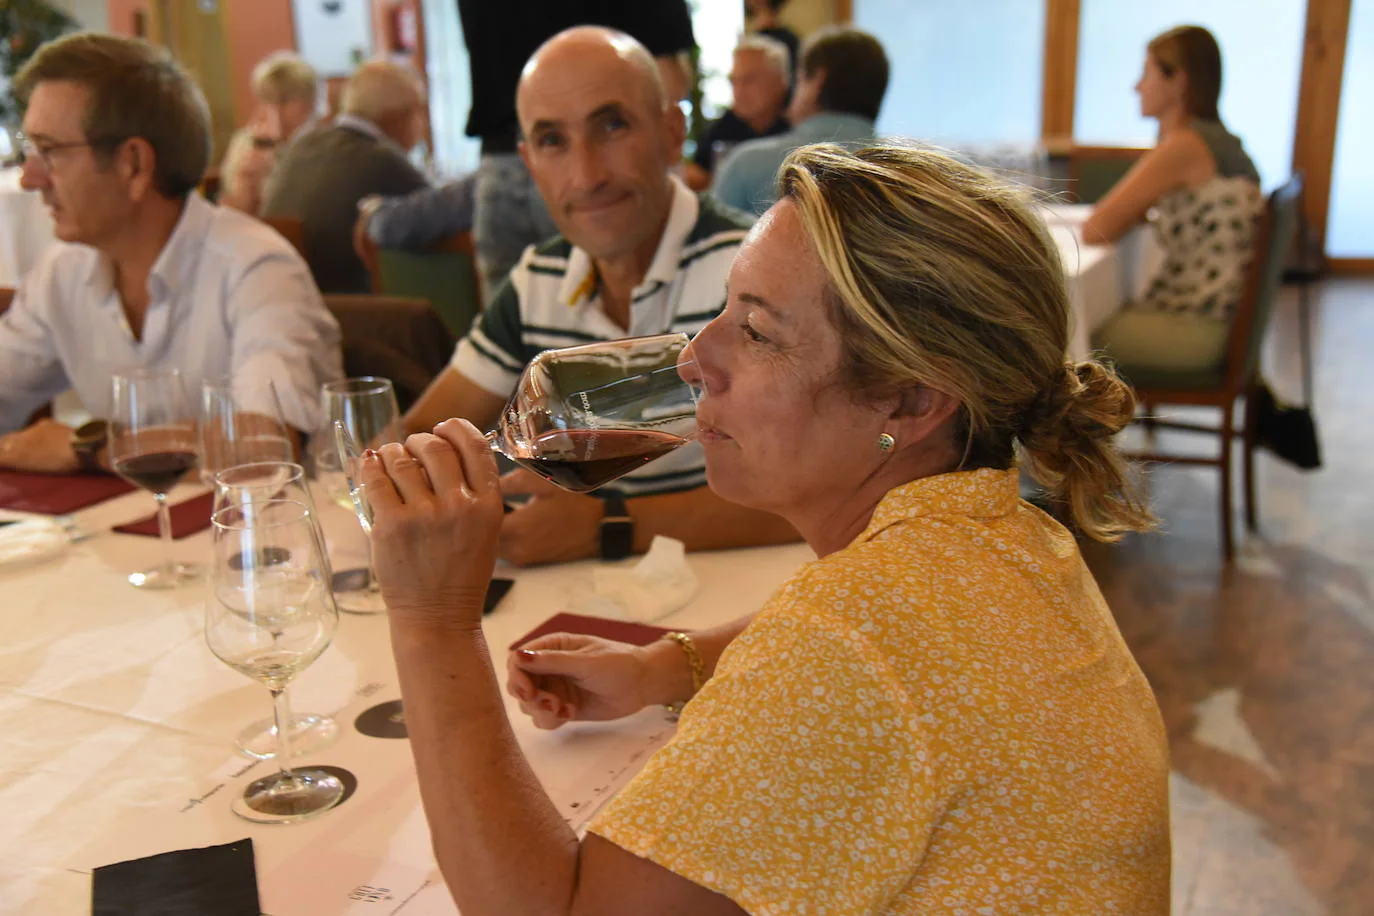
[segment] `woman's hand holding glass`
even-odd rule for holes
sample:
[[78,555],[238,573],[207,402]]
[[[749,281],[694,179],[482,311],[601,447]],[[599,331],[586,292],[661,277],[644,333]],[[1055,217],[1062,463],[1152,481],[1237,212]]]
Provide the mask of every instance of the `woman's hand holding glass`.
[[496,546],[504,512],[497,468],[489,444],[469,422],[449,419],[435,428],[435,433],[411,435],[404,444],[392,443],[364,454],[360,474],[372,508],[373,563],[387,608],[395,620],[480,629],[483,600],[495,562]]

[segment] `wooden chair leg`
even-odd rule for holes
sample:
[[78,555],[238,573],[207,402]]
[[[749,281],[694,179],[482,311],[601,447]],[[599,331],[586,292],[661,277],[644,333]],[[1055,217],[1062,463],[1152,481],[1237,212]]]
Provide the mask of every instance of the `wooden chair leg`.
[[1257,517],[1258,508],[1255,488],[1254,469],[1256,402],[1254,385],[1250,385],[1245,396],[1244,424],[1242,432],[1245,514],[1246,525],[1249,532],[1254,533],[1258,532]]
[[1220,466],[1221,475],[1219,496],[1221,519],[1221,544],[1224,561],[1228,563],[1234,559],[1234,549],[1232,531],[1232,451],[1231,447],[1234,434],[1231,410],[1224,410],[1220,433],[1221,437],[1220,450],[1221,461]]
[[1148,400],[1143,400],[1142,405],[1141,423],[1145,431],[1147,442],[1153,447],[1156,440],[1157,428],[1156,422],[1157,410],[1157,405]]

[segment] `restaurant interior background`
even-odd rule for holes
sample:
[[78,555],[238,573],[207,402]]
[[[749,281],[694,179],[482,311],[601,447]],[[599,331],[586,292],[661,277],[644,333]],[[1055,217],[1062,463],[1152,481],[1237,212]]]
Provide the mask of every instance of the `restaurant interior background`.
[[[1224,563],[1216,541],[1217,474],[1209,468],[1161,468],[1149,481],[1164,533],[1130,537],[1119,546],[1083,549],[1128,642],[1156,691],[1170,734],[1178,790],[1174,798],[1175,912],[1198,916],[1259,913],[1366,914],[1374,904],[1374,600],[1371,596],[1374,404],[1367,372],[1374,324],[1374,0],[966,0],[790,0],[782,18],[802,37],[828,22],[850,22],[879,36],[892,55],[892,83],[878,124],[881,132],[1045,164],[1052,179],[1069,174],[1077,157],[1128,157],[1152,142],[1152,123],[1138,116],[1134,87],[1148,38],[1169,26],[1192,21],[1214,31],[1225,55],[1222,120],[1246,142],[1268,191],[1297,169],[1306,173],[1305,215],[1322,276],[1312,287],[1315,394],[1325,465],[1306,474],[1264,455],[1259,469],[1260,531],[1242,538],[1235,564]],[[143,35],[168,45],[198,78],[210,101],[219,149],[250,112],[249,75],[256,61],[276,49],[295,48],[336,86],[358,60],[381,53],[409,61],[429,78],[431,159],[436,175],[454,175],[476,165],[477,144],[462,133],[468,105],[466,56],[454,0],[51,0],[89,28]],[[692,0],[700,52],[702,112],[709,117],[728,103],[730,51],[744,23],[740,0]],[[1271,328],[1264,373],[1282,396],[1300,392],[1295,288],[1287,287]]]

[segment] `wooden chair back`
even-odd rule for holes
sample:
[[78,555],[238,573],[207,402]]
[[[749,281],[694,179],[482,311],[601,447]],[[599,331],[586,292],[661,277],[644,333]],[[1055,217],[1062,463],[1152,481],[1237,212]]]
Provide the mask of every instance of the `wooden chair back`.
[[262,221],[273,228],[289,242],[302,257],[306,256],[304,230],[302,220],[295,217],[277,216],[262,217]]
[[379,248],[367,234],[361,220],[354,237],[360,256],[370,275],[373,291],[377,294],[421,298],[429,301],[454,337],[460,338],[466,334],[484,304],[472,233],[464,231],[445,238],[421,252]]

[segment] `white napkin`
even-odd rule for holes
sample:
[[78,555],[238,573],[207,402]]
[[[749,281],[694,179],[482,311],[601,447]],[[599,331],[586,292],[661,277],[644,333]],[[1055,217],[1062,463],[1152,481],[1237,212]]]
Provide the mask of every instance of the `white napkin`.
[[573,613],[641,622],[654,621],[683,607],[693,598],[699,587],[698,579],[686,560],[684,543],[668,537],[655,536],[648,551],[633,567],[615,566],[596,567],[593,572],[592,591],[573,604],[569,609]]
[[69,541],[67,533],[61,526],[51,519],[32,519],[0,527],[0,568],[38,562],[60,554],[67,548]]

